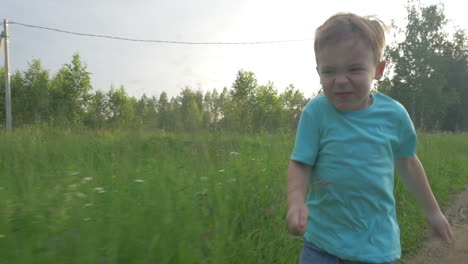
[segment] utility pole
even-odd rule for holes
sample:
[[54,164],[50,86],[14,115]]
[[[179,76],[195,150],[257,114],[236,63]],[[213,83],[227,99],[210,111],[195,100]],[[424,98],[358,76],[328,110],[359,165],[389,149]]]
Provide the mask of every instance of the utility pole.
[[9,41],[8,26],[8,22],[5,18],[3,21],[4,30],[1,35],[0,47],[0,51],[4,40],[5,48],[5,90],[6,124],[6,131],[8,132],[12,131],[12,121],[11,98],[10,75],[10,71],[9,48]]

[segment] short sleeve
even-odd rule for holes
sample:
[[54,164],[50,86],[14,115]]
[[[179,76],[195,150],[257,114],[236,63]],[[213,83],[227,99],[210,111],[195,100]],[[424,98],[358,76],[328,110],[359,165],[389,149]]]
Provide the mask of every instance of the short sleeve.
[[318,154],[320,140],[319,117],[316,107],[310,103],[306,107],[302,113],[300,118],[296,135],[295,144],[293,152],[290,159],[296,161],[312,166],[314,165]]
[[398,157],[411,157],[415,156],[417,147],[417,137],[415,129],[410,117],[406,110],[403,107],[403,111],[401,119],[399,131],[400,131],[399,136],[399,142],[398,147],[395,154]]

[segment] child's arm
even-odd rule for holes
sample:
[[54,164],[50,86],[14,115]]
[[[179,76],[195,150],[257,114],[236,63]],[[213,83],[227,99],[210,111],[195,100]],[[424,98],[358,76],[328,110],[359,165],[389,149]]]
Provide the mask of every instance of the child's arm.
[[309,211],[305,204],[306,195],[308,194],[310,179],[310,174],[312,170],[311,166],[291,160],[289,165],[287,182],[288,198],[288,208],[287,221],[288,231],[293,235],[301,235],[305,233],[306,229],[308,215]]
[[406,158],[398,158],[396,161],[396,166],[400,176],[405,184],[418,201],[423,209],[430,229],[440,238],[444,240],[452,240],[453,236],[450,225],[441,211],[439,206],[433,194],[427,179],[423,166],[417,156]]

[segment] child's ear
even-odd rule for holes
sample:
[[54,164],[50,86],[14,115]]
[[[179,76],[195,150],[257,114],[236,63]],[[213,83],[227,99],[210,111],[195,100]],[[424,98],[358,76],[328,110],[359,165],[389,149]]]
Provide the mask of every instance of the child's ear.
[[382,78],[384,70],[386,65],[386,61],[381,61],[383,62],[380,62],[376,69],[375,76],[374,78],[377,80],[380,80]]

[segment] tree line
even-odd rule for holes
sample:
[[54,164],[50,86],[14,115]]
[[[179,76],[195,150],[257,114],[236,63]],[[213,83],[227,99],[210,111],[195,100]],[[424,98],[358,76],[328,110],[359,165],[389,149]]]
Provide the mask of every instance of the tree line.
[[[222,129],[243,132],[277,131],[286,127],[293,128],[297,122],[302,109],[309,99],[305,98],[302,92],[290,84],[280,95],[271,82],[265,85],[259,85],[253,72],[239,70],[231,89],[225,88],[221,91],[214,90],[205,92],[185,87],[178,96],[169,98],[165,91],[157,97],[144,95],[139,99],[129,96],[123,85],[118,88],[112,85],[107,92],[92,91],[91,74],[81,59],[79,54],[74,54],[70,63],[64,64],[56,74],[51,76],[50,71],[43,68],[40,60],[33,60],[25,72],[16,71],[11,77],[13,114],[14,127],[45,124],[55,126],[84,126],[94,129],[145,129],[171,131],[192,131]],[[5,124],[4,94],[5,85],[0,82],[0,123]],[[0,77],[4,77],[5,69],[0,67]]]
[[[79,54],[74,54],[70,63],[65,64],[54,74],[43,68],[40,60],[33,60],[24,72],[17,71],[11,75],[13,115],[13,127],[45,124],[55,126],[84,126],[93,129],[140,129],[194,132],[204,130],[226,130],[240,132],[273,132],[295,129],[301,112],[305,105],[311,98],[307,98],[291,84],[280,94],[272,83],[258,84],[254,72],[239,70],[231,88],[224,87],[220,92],[216,89],[204,92],[186,87],[176,96],[171,98],[164,92],[157,97],[144,95],[138,99],[128,95],[124,86],[116,87],[112,85],[107,92],[93,91],[91,83],[91,75]],[[447,20],[440,4],[424,7],[408,4],[407,27],[398,29],[404,36],[404,40],[389,44],[385,52],[387,63],[387,77],[376,85],[376,90],[389,95],[403,104],[407,109],[417,128],[425,130],[468,131],[468,56],[466,31],[457,28],[450,40],[446,30]],[[5,83],[0,81],[0,125],[5,126]],[[4,78],[6,70],[2,67],[0,71],[0,78]]]

